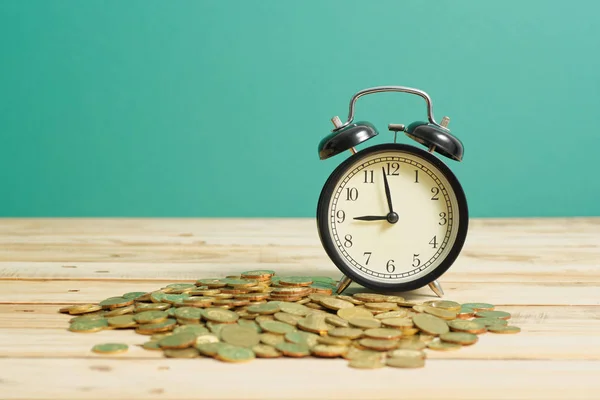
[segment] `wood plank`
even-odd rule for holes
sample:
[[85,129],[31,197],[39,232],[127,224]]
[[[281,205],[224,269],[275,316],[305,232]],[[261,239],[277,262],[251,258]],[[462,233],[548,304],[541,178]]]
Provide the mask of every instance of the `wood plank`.
[[369,398],[390,399],[406,398],[411,399],[511,399],[515,398],[542,399],[596,399],[600,386],[600,361],[558,361],[550,363],[546,361],[502,360],[430,360],[425,369],[403,370],[389,368],[367,371],[347,368],[343,360],[257,360],[251,363],[234,365],[205,360],[131,359],[6,359],[0,359],[0,390],[4,399],[136,399],[149,398],[190,399],[281,399],[328,398],[361,399]]
[[[328,259],[315,264],[309,259],[301,260],[299,256],[297,263],[283,262],[277,263],[241,262],[220,263],[210,262],[175,262],[163,263],[141,262],[0,262],[0,280],[30,280],[51,279],[74,280],[164,280],[168,279],[181,280],[190,280],[205,276],[220,276],[238,274],[243,271],[255,269],[274,269],[280,274],[324,275],[339,278],[340,272]],[[600,282],[600,270],[596,264],[578,263],[574,261],[561,263],[540,265],[527,264],[517,261],[497,261],[481,260],[476,257],[461,255],[458,261],[444,275],[444,282],[559,282],[570,283],[577,282],[596,283]]]
[[[479,283],[475,284],[471,283],[447,282],[441,279],[446,294],[445,298],[462,303],[480,301],[489,302],[499,306],[508,305],[600,305],[600,283],[539,283],[533,282]],[[150,291],[158,289],[176,280],[147,282],[129,281],[75,281],[71,280],[61,281],[57,280],[43,281],[23,281],[17,286],[14,281],[6,280],[0,282],[0,304],[26,304],[45,303],[68,304],[98,302],[108,297],[119,295],[132,291]],[[422,301],[438,298],[427,288],[401,294],[409,300]],[[365,290],[357,286],[351,286],[349,293]]]

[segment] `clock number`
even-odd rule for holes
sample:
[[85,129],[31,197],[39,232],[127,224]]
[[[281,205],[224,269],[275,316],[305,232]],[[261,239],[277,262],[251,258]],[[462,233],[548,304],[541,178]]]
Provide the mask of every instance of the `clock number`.
[[416,168],[415,171],[415,182],[413,183],[419,183],[418,174],[419,171]]
[[434,249],[437,248],[437,236],[434,236],[432,240],[429,243]]
[[347,200],[348,201],[356,201],[358,197],[358,189],[356,188],[346,188]]
[[446,225],[447,222],[446,213],[441,211],[439,215],[440,219],[439,225],[442,226]]
[[386,175],[391,176],[399,176],[399,172],[400,164],[396,162],[392,163],[387,162],[387,170]]
[[374,183],[374,171],[372,170],[365,170],[364,173],[364,183]]
[[431,200],[439,200],[439,197],[438,197],[440,190],[438,187],[433,187],[431,190],[431,191],[433,194]]
[[419,258],[419,254],[413,254],[413,262],[412,266],[415,267],[415,268],[420,266],[421,262]]
[[345,236],[345,240],[344,245],[347,249],[348,248],[352,247],[353,244],[352,239],[352,235],[349,234]]
[[389,260],[386,265],[386,269],[388,273],[393,273],[395,270],[394,260],[392,259],[393,260]]
[[365,265],[368,265],[370,259],[372,254],[372,252],[364,252],[362,255],[367,257]]
[[342,224],[345,220],[345,212],[343,210],[339,210],[336,212],[337,222],[338,223]]

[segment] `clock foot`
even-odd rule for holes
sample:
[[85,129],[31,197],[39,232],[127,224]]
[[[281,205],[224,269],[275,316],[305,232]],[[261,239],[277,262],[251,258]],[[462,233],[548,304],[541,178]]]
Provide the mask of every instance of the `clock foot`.
[[352,282],[352,280],[346,276],[344,275],[343,274],[341,279],[340,279],[336,289],[336,293],[339,294],[341,294]]
[[439,297],[443,297],[444,293],[444,292],[440,284],[437,280],[434,280],[434,281],[428,284],[429,288]]

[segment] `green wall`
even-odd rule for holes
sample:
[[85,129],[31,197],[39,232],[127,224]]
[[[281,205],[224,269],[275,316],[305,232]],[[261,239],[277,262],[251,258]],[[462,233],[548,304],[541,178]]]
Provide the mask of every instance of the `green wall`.
[[[600,215],[597,151],[600,147],[597,112],[600,108],[600,2],[596,1],[354,1],[313,0],[229,1],[4,1],[0,1],[0,216],[314,216],[318,194],[329,173],[350,153],[320,162],[316,144],[330,131],[333,114],[345,119],[350,96],[362,88],[380,85],[404,85],[423,89],[432,96],[438,121],[444,114],[451,117],[450,127],[466,146],[463,163],[449,162],[465,189],[473,217]],[[386,123],[407,123],[425,117],[424,101],[415,96],[383,93],[359,100],[356,118],[373,121],[382,133],[367,145],[391,141]]]

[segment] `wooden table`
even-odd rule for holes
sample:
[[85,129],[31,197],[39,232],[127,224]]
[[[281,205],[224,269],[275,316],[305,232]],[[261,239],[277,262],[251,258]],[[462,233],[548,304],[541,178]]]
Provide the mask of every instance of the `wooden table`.
[[[0,219],[0,398],[104,399],[171,398],[249,398],[266,399],[298,398],[483,399],[529,398],[550,399],[600,398],[600,218],[578,219],[526,219],[474,220],[459,261],[441,279],[447,298],[460,302],[488,301],[513,314],[512,323],[524,329],[520,335],[482,335],[478,344],[453,353],[430,352],[426,368],[418,370],[355,370],[347,367],[345,360],[293,359],[261,360],[236,366],[207,359],[179,360],[162,358],[159,354],[136,347],[147,339],[130,331],[105,331],[93,334],[76,334],[66,330],[69,317],[56,312],[61,305],[94,302],[130,291],[151,291],[167,283],[192,281],[201,277],[222,276],[256,268],[274,269],[281,275],[327,275],[338,278],[340,274],[327,258],[319,242],[313,219]],[[114,341],[132,344],[128,353],[116,356],[100,356],[89,351],[94,344]],[[409,299],[424,300],[434,298],[427,288],[406,295]]]

